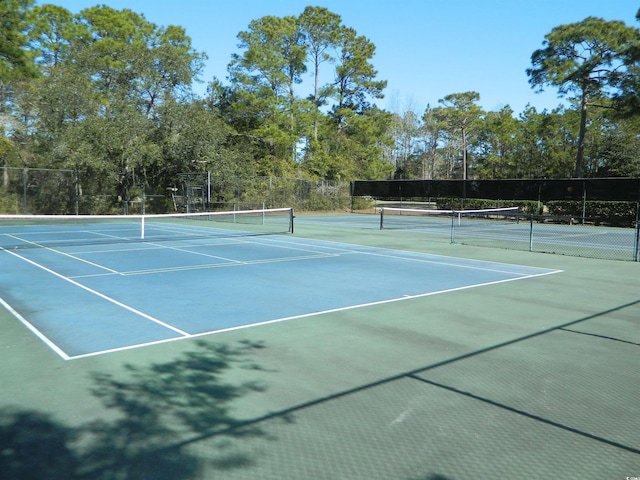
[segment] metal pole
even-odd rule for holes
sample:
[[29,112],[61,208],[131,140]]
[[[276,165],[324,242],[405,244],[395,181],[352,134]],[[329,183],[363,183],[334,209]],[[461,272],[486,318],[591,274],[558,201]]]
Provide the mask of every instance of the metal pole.
[[236,177],[236,200],[239,210],[240,202],[240,177]]
[[294,214],[294,210],[293,207],[290,211],[290,231],[293,235],[294,231],[294,220],[295,216]]
[[80,191],[79,178],[77,170],[74,171],[75,195],[75,214],[79,216],[80,204]]
[[127,215],[129,214],[129,199],[128,182],[127,184],[128,180],[125,176],[124,196],[123,203],[124,214]]
[[146,211],[146,202],[145,185],[143,182],[141,185],[141,214],[144,215],[145,215]]
[[186,181],[186,213],[190,213],[191,193],[191,182],[190,175],[188,172],[185,179]]
[[587,192],[586,189],[586,185],[583,181],[583,199],[582,218],[582,223],[584,226],[585,222],[586,210]]
[[455,212],[453,209],[451,212],[451,235],[450,242],[453,244],[455,241],[455,216],[456,218]]
[[350,199],[351,213],[355,212],[354,211],[354,198],[353,194],[354,190],[354,181],[350,181]]
[[636,215],[635,230],[634,251],[633,260],[637,262],[639,259],[640,237],[640,227],[639,223],[640,217],[640,201],[638,201],[636,207]]
[[530,214],[530,226],[529,245],[529,252],[532,252],[533,250],[533,227],[534,221],[533,223],[534,215],[532,214]]
[[28,177],[28,169],[24,167],[23,172],[23,211],[24,213],[28,213],[27,189]]

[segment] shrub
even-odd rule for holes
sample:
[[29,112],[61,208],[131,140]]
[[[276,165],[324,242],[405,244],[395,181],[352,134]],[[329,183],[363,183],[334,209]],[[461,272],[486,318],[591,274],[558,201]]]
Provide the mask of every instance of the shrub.
[[636,202],[610,201],[588,201],[584,202],[576,201],[551,201],[547,203],[548,213],[554,216],[560,216],[578,218],[582,219],[584,210],[584,220],[588,223],[617,225],[624,226],[631,226],[635,224],[637,206]]

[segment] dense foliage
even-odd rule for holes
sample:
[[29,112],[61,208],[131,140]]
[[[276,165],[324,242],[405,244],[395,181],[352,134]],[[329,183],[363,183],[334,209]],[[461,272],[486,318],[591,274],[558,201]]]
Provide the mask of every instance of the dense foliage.
[[[53,4],[34,6],[33,0],[8,0],[0,3],[0,167],[66,169],[74,170],[85,179],[83,186],[127,199],[135,188],[161,192],[183,181],[185,172],[210,172],[219,184],[232,177],[267,176],[335,180],[400,178],[516,178],[586,176],[640,176],[638,73],[640,65],[640,36],[636,28],[592,18],[554,29],[543,41],[544,48],[534,52],[529,73],[532,86],[553,86],[571,99],[571,107],[539,112],[532,106],[517,114],[507,106],[496,112],[483,112],[476,92],[452,93],[422,112],[388,112],[376,106],[386,87],[371,62],[376,45],[342,22],[340,16],[322,7],[307,7],[299,16],[267,16],[254,20],[238,35],[239,49],[230,59],[228,84],[214,78],[203,97],[194,94],[192,86],[198,79],[207,55],[194,50],[186,31],[180,26],[157,26],[135,12],[98,5],[75,14]],[[0,193],[8,186],[7,168],[0,180]]]

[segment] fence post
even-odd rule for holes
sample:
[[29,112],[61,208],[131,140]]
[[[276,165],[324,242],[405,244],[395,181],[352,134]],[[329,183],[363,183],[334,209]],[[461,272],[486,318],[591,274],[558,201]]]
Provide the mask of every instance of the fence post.
[[633,261],[638,262],[639,258],[639,254],[640,236],[640,228],[637,222],[636,221],[635,235],[635,239],[634,256]]
[[349,189],[350,193],[350,203],[351,213],[355,212],[354,211],[354,186],[355,182],[352,180],[351,182],[350,180],[350,185]]
[[28,213],[28,170],[27,168],[23,168],[23,213]]
[[79,178],[78,171],[74,169],[74,179],[75,201],[75,214],[79,216],[80,208],[80,191]]
[[637,201],[636,210],[635,233],[634,248],[633,261],[639,261],[640,236],[640,227],[639,223],[640,217],[640,200]]
[[145,182],[141,183],[141,214],[144,215],[146,214],[146,201]]
[[586,182],[583,181],[583,196],[582,217],[582,225],[586,224],[585,223],[586,212],[587,194],[587,189]]
[[455,216],[455,212],[452,208],[451,215],[451,235],[450,242],[452,245],[455,241],[455,220],[456,214]]
[[534,220],[533,222],[534,216],[534,214],[530,214],[530,225],[529,244],[529,252],[532,252],[533,250],[533,228]]

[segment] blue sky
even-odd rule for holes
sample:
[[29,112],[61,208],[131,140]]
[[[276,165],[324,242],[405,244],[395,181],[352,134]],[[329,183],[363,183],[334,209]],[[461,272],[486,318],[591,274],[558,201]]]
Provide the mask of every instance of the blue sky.
[[[142,14],[150,21],[160,26],[179,25],[185,28],[195,50],[206,53],[208,58],[202,79],[208,81],[215,76],[225,82],[230,55],[237,52],[237,33],[246,30],[251,21],[267,15],[281,16],[298,15],[309,5],[325,7],[342,17],[343,23],[369,39],[377,48],[372,62],[378,73],[378,79],[388,81],[384,99],[377,103],[383,108],[401,112],[410,109],[422,114],[427,104],[434,106],[447,94],[475,91],[480,94],[480,105],[486,110],[498,110],[508,104],[517,115],[529,104],[540,110],[555,108],[560,102],[554,89],[540,94],[530,88],[525,70],[529,67],[531,54],[542,45],[545,35],[558,25],[580,21],[590,16],[623,21],[629,26],[640,27],[634,18],[640,4],[635,0],[323,0],[59,0],[47,2],[62,6],[74,13],[97,4],[105,4],[117,9],[127,8]],[[195,87],[197,92],[204,92],[204,85]]]

